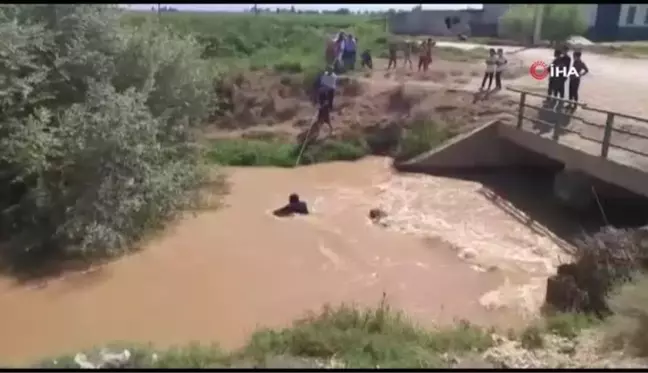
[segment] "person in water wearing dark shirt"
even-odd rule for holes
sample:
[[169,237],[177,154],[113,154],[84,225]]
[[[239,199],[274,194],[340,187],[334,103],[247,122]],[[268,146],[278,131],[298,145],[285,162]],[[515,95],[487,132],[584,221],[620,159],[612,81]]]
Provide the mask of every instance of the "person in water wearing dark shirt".
[[291,216],[295,214],[308,215],[309,211],[306,203],[300,200],[297,194],[294,193],[289,196],[289,200],[288,204],[274,211],[273,214],[278,217],[284,217]]
[[[588,66],[581,60],[581,51],[575,51],[573,55],[573,66],[578,74],[578,76],[570,76],[569,83],[569,100],[576,102],[578,102],[579,98],[580,78],[586,75],[589,71]],[[577,106],[574,102],[573,106],[574,110]]]

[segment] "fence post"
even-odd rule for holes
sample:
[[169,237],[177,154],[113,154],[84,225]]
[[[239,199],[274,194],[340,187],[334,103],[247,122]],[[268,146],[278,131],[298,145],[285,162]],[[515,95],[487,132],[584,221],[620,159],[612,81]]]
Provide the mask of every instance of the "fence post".
[[614,119],[614,113],[608,113],[607,116],[602,143],[601,153],[601,157],[607,158],[610,145]]
[[517,122],[517,128],[520,129],[522,128],[522,125],[524,117],[524,112],[526,97],[526,93],[522,91],[520,98],[518,115]]

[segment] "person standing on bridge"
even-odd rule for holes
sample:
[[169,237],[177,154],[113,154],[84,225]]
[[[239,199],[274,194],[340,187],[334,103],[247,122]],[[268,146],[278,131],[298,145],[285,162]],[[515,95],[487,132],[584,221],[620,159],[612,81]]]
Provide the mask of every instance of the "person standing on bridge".
[[570,76],[569,81],[569,100],[574,102],[569,105],[573,105],[573,109],[576,109],[579,98],[580,78],[586,75],[589,71],[588,66],[581,60],[581,51],[575,51],[573,55],[573,66],[578,74],[577,76]]
[[[567,46],[564,46],[562,49],[558,50],[558,56],[554,62],[555,66],[560,68],[565,71],[569,71],[571,64],[571,59],[569,56],[568,51],[569,51]],[[565,86],[568,78],[564,76],[560,76],[556,78],[555,96],[561,99],[565,99]],[[559,106],[563,105],[563,101],[559,102]]]
[[[551,102],[552,97],[558,97],[558,92],[560,87],[560,83],[557,77],[550,76],[548,79],[547,103]],[[552,66],[560,66],[561,60],[561,56],[562,54],[560,50],[556,49],[554,51],[554,58],[552,62]]]

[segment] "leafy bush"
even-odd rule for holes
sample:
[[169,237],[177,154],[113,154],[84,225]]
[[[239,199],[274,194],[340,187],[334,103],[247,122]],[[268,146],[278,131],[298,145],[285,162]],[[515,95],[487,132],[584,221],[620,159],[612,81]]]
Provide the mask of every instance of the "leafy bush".
[[394,157],[397,161],[405,161],[432,149],[451,137],[452,133],[444,129],[436,123],[427,121],[419,121],[410,124],[403,134],[399,142],[399,148]]
[[617,229],[610,227],[606,227],[593,235],[586,236],[577,242],[573,254],[574,262],[560,265],[556,275],[551,277],[547,285],[546,301],[549,309],[564,312],[574,311],[594,314],[601,318],[611,314],[607,302],[607,297],[610,291],[620,285],[633,280],[636,273],[648,267],[648,232],[642,229],[632,230]]
[[192,131],[210,111],[213,100],[212,74],[200,57],[201,50],[193,38],[176,35],[148,23],[134,29],[121,27],[119,9],[105,5],[10,5],[0,8],[0,38],[4,46],[0,55],[4,75],[0,83],[0,206],[4,236],[12,238],[12,245],[1,254],[11,254],[4,259],[33,259],[70,254],[103,255],[124,247],[192,201],[196,195],[195,188],[202,180],[200,151],[192,140]]
[[562,42],[572,36],[585,34],[587,27],[587,22],[581,9],[581,5],[573,4],[543,4],[541,5],[512,5],[505,15],[500,19],[500,27],[503,34],[509,37],[529,40],[533,37],[535,26],[535,17],[537,6],[544,6],[541,33],[542,31],[541,39],[556,42]]

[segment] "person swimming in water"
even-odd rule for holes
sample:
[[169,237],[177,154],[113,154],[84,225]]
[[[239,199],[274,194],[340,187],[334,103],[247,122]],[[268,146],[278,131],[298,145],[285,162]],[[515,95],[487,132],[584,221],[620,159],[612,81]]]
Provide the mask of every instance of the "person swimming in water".
[[300,200],[299,196],[294,193],[290,195],[288,204],[274,211],[273,214],[278,217],[284,217],[291,216],[295,214],[308,215],[309,211],[306,202]]

